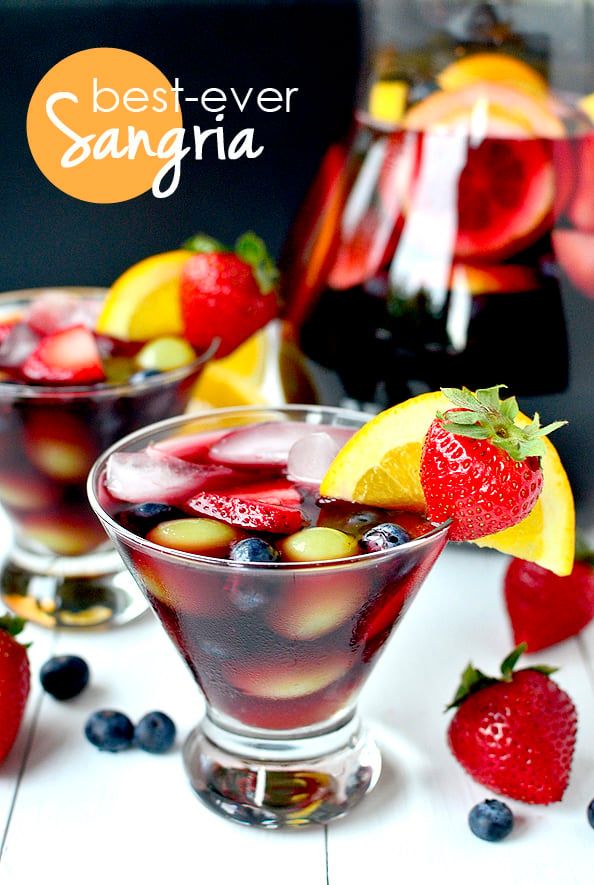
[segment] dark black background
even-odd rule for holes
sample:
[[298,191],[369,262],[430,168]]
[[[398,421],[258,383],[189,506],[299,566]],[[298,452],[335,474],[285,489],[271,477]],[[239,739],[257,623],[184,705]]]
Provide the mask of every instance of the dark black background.
[[[359,61],[359,13],[355,0],[230,0],[177,2],[74,0],[69,2],[0,0],[0,53],[3,86],[0,92],[1,160],[0,291],[31,286],[69,284],[108,284],[128,266],[145,255],[175,247],[199,229],[231,242],[248,227],[264,237],[277,255],[288,227],[328,143],[348,128]],[[177,76],[190,96],[211,86],[227,88],[299,86],[290,114],[227,113],[223,126],[230,135],[247,126],[256,127],[256,142],[266,148],[256,160],[220,161],[212,154],[200,162],[187,158],[182,165],[182,178],[176,194],[158,201],[150,193],[119,205],[86,204],[61,193],[41,175],[28,150],[25,125],[28,102],[39,80],[55,63],[74,52],[97,46],[113,46],[136,52],[151,61],[171,80]],[[184,106],[184,125],[217,126],[210,114],[197,115],[196,105]]]

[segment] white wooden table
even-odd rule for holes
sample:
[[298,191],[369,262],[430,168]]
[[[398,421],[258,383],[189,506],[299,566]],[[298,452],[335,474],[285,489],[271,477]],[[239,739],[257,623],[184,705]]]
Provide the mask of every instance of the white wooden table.
[[[585,810],[594,793],[594,629],[538,657],[562,668],[557,678],[579,707],[579,734],[571,784],[562,803],[548,808],[509,803],[517,817],[512,837],[497,846],[477,840],[466,827],[470,806],[490,794],[468,778],[447,750],[445,732],[449,717],[442,712],[469,657],[483,668],[495,668],[513,644],[500,598],[505,559],[497,554],[453,547],[444,553],[366,686],[361,705],[382,749],[384,766],[379,785],[350,816],[329,826],[293,832],[252,830],[226,822],[205,809],[190,791],[182,768],[179,744],[201,715],[202,703],[192,678],[150,613],[131,625],[108,633],[50,632],[29,625],[23,637],[31,643],[33,686],[19,740],[0,770],[0,884],[5,885],[80,885],[138,883],[205,883],[237,885],[341,885],[442,882],[519,885],[580,885],[593,881],[594,831],[587,824]],[[163,709],[177,721],[180,739],[175,752],[156,758],[136,750],[115,755],[100,753],[83,739],[82,730],[89,712],[102,707],[121,708],[135,720],[150,709]],[[41,692],[38,681],[39,665],[54,652],[81,654],[93,670],[90,687],[78,698],[62,704]]]

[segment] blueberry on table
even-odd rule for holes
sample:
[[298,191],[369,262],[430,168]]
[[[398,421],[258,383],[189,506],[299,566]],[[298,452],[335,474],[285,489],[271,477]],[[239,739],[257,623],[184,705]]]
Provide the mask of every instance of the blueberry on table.
[[280,557],[279,552],[270,544],[264,540],[259,538],[254,537],[241,540],[232,546],[229,558],[233,561],[251,563],[264,563],[277,561]]
[[406,543],[410,540],[410,535],[400,526],[395,523],[383,523],[373,527],[363,534],[359,542],[364,551],[369,553],[382,551],[391,549]]
[[78,656],[72,655],[61,655],[52,657],[45,662],[40,671],[40,680],[44,690],[58,700],[67,700],[73,698],[81,693],[88,683],[90,673],[88,665],[85,660]]
[[587,809],[587,818],[589,823],[592,828],[594,828],[594,798],[590,803]]
[[136,726],[134,733],[135,743],[139,748],[147,752],[158,754],[167,752],[172,746],[175,740],[176,728],[174,723],[169,716],[159,711],[153,711],[143,716]]
[[483,840],[493,842],[501,841],[511,833],[514,822],[513,813],[507,805],[499,800],[488,799],[472,807],[468,820],[469,826],[474,835]]
[[119,518],[123,527],[136,534],[144,535],[154,528],[163,521],[177,519],[184,516],[183,512],[177,508],[171,505],[160,503],[150,502],[146,502],[132,506],[119,514]]
[[113,710],[100,710],[92,714],[87,720],[84,731],[86,738],[101,751],[118,752],[127,749],[131,746],[134,736],[134,726],[130,719],[123,713]]

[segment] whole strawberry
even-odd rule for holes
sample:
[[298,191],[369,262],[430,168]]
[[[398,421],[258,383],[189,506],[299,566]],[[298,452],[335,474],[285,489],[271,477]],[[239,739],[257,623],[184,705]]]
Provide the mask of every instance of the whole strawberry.
[[469,664],[462,676],[461,684],[450,707],[458,707],[448,729],[449,745],[455,757],[475,780],[497,793],[528,803],[547,804],[561,800],[568,784],[577,730],[577,713],[571,698],[549,677],[555,668],[537,666],[514,672],[514,667],[526,646],[520,644],[501,665],[502,679],[489,678]]
[[221,339],[216,354],[217,358],[224,357],[278,314],[277,287],[278,273],[262,240],[252,233],[246,233],[237,240],[234,253],[206,235],[198,235],[185,244],[185,248],[192,249],[195,253],[183,267],[180,285],[181,314],[186,336],[197,350],[207,350],[215,338]]
[[457,407],[438,414],[431,424],[425,438],[421,458],[420,477],[427,504],[427,514],[432,521],[441,522],[452,519],[449,535],[450,540],[471,540],[503,530],[520,522],[530,513],[542,489],[543,479],[539,457],[545,453],[543,437],[567,422],[556,422],[541,428],[538,414],[525,427],[514,423],[519,410],[514,396],[501,401],[499,391],[504,385],[497,386],[472,392],[468,389],[442,388],[444,395]]
[[515,643],[524,642],[530,652],[546,648],[577,634],[594,618],[594,558],[590,551],[576,549],[576,559],[572,572],[562,578],[536,564],[513,558],[507,570],[504,583],[505,600],[513,632]]
[[22,619],[6,615],[0,618],[0,763],[7,756],[18,734],[30,688],[30,671],[26,648],[13,638],[23,629],[24,623]]

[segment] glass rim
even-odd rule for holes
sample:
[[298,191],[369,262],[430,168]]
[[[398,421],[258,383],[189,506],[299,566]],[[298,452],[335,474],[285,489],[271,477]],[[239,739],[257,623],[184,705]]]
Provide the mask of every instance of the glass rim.
[[[181,381],[190,376],[204,364],[214,357],[219,345],[219,339],[214,339],[208,349],[187,365],[149,376],[143,380],[132,384],[128,381],[115,384],[110,384],[103,382],[85,385],[37,385],[24,382],[0,381],[0,396],[13,399],[50,400],[75,400],[81,398],[115,398],[129,394],[136,394]],[[57,285],[0,292],[0,306],[19,301],[32,301],[40,292],[53,290],[79,294],[81,298],[89,298],[93,295],[105,294],[108,290],[104,287],[90,286]]]
[[329,413],[360,422],[362,427],[372,416],[368,413],[340,407],[319,405],[293,404],[278,406],[261,405],[229,407],[218,409],[206,409],[156,422],[123,437],[103,452],[92,466],[87,479],[87,493],[90,505],[102,523],[112,531],[117,538],[141,551],[157,555],[161,558],[187,564],[202,565],[241,571],[252,570],[258,572],[276,570],[329,570],[346,565],[356,565],[374,564],[388,560],[411,550],[423,547],[442,534],[446,536],[453,520],[449,519],[435,526],[426,533],[388,550],[350,556],[338,559],[309,562],[288,562],[244,563],[168,548],[142,538],[119,524],[100,504],[96,492],[103,470],[110,456],[126,446],[143,438],[148,438],[156,433],[204,418],[214,418],[218,416],[245,415],[261,413],[308,413],[318,414]]

